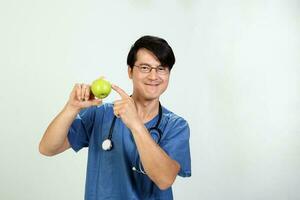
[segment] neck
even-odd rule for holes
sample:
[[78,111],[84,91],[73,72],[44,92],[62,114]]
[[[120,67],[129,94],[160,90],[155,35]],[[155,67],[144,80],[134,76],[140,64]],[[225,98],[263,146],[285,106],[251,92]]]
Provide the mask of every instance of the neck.
[[149,121],[155,117],[159,112],[158,110],[159,108],[159,99],[147,100],[143,99],[138,97],[133,94],[132,97],[135,103],[139,117],[142,119],[143,123],[145,123]]

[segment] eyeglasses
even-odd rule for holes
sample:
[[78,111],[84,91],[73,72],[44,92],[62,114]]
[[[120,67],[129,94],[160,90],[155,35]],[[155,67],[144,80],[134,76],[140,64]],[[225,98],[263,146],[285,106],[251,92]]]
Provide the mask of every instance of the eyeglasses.
[[169,73],[169,71],[168,67],[160,66],[162,65],[155,67],[151,67],[150,65],[146,64],[142,64],[138,65],[133,65],[137,67],[138,67],[139,71],[142,73],[149,73],[153,70],[151,69],[155,69],[157,73],[161,75],[165,75]]

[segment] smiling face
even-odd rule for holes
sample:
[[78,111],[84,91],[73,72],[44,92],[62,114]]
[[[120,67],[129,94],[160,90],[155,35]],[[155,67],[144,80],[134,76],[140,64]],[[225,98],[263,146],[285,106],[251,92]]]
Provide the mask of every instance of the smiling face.
[[138,67],[142,64],[150,66],[154,68],[161,66],[160,62],[152,52],[146,49],[139,49],[136,56],[136,61],[133,68],[128,67],[128,74],[130,79],[132,79],[133,83],[133,95],[137,95],[138,97],[143,99],[147,101],[152,100],[158,99],[160,96],[167,88],[169,81],[170,72],[169,71],[165,74],[160,74],[154,69],[150,69],[152,70],[148,73],[141,72],[140,68]]

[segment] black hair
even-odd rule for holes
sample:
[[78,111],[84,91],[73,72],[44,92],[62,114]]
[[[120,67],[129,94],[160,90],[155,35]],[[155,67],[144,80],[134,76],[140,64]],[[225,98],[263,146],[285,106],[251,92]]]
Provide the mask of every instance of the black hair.
[[137,54],[138,50],[144,48],[148,50],[154,54],[160,62],[162,66],[168,67],[170,71],[171,70],[175,62],[175,57],[172,49],[167,42],[167,41],[161,38],[147,35],[140,38],[134,43],[129,52],[127,58],[127,65],[132,68],[133,68],[137,58]]

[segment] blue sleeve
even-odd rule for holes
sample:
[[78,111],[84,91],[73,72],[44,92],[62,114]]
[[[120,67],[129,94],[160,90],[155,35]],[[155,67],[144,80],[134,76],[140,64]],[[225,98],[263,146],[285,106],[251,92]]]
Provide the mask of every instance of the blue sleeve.
[[167,126],[164,133],[162,133],[166,136],[161,140],[160,146],[172,159],[177,161],[180,165],[180,170],[178,174],[179,176],[186,177],[190,177],[191,175],[191,163],[190,150],[189,143],[190,131],[188,123],[182,118],[178,118],[169,124]]
[[94,106],[81,110],[80,112],[72,123],[69,130],[68,134],[68,138],[70,145],[73,150],[77,152],[84,147],[88,147],[89,145],[89,139],[90,139],[94,123],[96,108],[98,107]]

